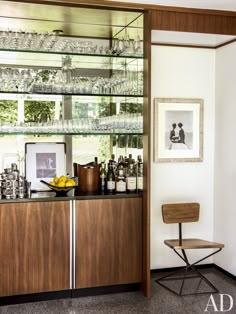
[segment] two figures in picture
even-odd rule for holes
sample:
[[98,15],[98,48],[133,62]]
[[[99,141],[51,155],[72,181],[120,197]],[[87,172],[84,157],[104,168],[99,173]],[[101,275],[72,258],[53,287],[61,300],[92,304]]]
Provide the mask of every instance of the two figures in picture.
[[180,143],[185,144],[185,133],[183,127],[183,125],[180,121],[178,124],[178,129],[175,128],[177,128],[177,124],[175,123],[172,124],[172,130],[170,132],[170,139],[172,143]]

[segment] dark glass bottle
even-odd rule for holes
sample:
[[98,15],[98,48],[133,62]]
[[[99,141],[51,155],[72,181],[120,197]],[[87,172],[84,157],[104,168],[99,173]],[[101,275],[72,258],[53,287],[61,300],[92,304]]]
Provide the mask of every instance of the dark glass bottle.
[[108,165],[107,179],[106,184],[106,189],[108,193],[114,193],[116,188],[115,185],[115,174],[112,162],[110,161]]
[[132,154],[129,154],[128,161],[128,165],[132,164],[133,163]]
[[125,166],[123,155],[120,155],[118,161],[117,170],[116,168],[116,173],[118,176],[119,170],[120,169],[122,168],[123,170]]
[[125,177],[127,175],[128,171],[129,162],[127,157],[125,157],[124,160],[124,171]]

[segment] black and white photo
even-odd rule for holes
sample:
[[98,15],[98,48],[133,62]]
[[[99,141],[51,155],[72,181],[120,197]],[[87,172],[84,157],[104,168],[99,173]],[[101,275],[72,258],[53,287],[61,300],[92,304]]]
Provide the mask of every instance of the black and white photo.
[[202,161],[203,155],[203,99],[172,98],[156,98],[154,105],[154,162]]
[[46,186],[39,181],[41,180],[50,181],[53,177],[57,176],[59,177],[66,174],[66,144],[63,142],[56,143],[52,142],[32,142],[25,144],[25,169],[26,179],[31,182],[31,189],[38,191],[47,190]]
[[193,112],[191,111],[183,111],[169,110],[171,111],[166,111],[166,122],[165,139],[165,143],[166,149],[192,149],[193,145]]
[[36,153],[36,178],[53,178],[55,175],[56,177],[56,153]]

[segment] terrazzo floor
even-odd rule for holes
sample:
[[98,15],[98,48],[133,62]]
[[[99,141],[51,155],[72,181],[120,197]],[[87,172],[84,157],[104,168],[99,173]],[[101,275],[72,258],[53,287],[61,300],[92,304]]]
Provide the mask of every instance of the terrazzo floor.
[[[180,314],[194,314],[215,313],[213,306],[208,306],[208,312],[204,311],[209,301],[209,295],[186,296],[182,297],[177,296],[155,283],[155,279],[163,274],[158,273],[152,276],[152,296],[149,300],[143,296],[141,292],[133,292],[104,295],[88,297],[84,297],[73,299],[66,299],[51,301],[39,302],[15,305],[4,306],[0,307],[0,314],[84,314],[101,313],[108,314],[123,313],[127,314],[131,313]],[[230,294],[234,302],[232,309],[224,313],[236,314],[236,281],[224,275],[220,272],[214,269],[208,269],[201,272],[219,289],[221,294]],[[220,314],[220,298],[219,294],[213,294],[215,304]],[[225,310],[229,309],[229,297],[225,296],[223,305]]]

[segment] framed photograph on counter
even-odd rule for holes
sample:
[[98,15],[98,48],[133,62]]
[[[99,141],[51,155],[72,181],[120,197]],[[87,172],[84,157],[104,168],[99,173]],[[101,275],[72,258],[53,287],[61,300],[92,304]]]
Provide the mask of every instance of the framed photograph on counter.
[[35,142],[25,143],[25,174],[27,181],[31,181],[31,189],[38,191],[48,190],[47,186],[46,186],[39,181],[43,180],[49,182],[56,176],[66,175],[66,144],[63,142],[55,143]]
[[203,160],[203,99],[175,98],[156,98],[154,104],[154,162],[199,162]]

